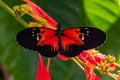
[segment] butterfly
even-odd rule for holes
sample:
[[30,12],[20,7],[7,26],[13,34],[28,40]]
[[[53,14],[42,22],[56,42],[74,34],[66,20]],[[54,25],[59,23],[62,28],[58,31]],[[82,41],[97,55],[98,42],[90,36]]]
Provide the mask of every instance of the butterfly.
[[57,27],[57,30],[49,29],[51,28],[39,27],[35,27],[27,28],[21,31],[17,34],[16,39],[18,43],[19,44],[23,47],[27,49],[34,50],[34,51],[38,51],[42,56],[49,57],[53,57],[57,55],[59,53],[64,56],[67,57],[73,57],[78,55],[84,50],[86,50],[98,47],[99,46],[105,42],[106,38],[106,34],[102,31],[96,28],[88,27],[77,27],[66,29],[62,29],[60,24],[59,24],[55,27]]

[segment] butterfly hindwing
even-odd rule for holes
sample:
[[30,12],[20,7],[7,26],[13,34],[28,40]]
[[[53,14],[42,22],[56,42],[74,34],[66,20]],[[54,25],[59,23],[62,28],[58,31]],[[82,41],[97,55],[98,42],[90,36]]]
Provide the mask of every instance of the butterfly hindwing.
[[56,35],[55,37],[56,33],[55,30],[47,28],[43,28],[34,27],[30,28],[27,28],[23,30],[18,33],[16,39],[19,44],[23,47],[27,49],[28,49],[32,50],[37,51],[42,55],[48,57],[52,57],[58,54],[58,46],[57,42],[58,44],[57,40],[58,42]]
[[79,55],[81,51],[82,52],[84,50],[86,50],[98,47],[99,46],[106,40],[106,34],[102,31],[98,29],[90,27],[81,27],[79,28],[72,28],[64,30],[63,31],[61,38],[63,49],[63,53],[60,53],[63,55],[69,57],[71,57]]

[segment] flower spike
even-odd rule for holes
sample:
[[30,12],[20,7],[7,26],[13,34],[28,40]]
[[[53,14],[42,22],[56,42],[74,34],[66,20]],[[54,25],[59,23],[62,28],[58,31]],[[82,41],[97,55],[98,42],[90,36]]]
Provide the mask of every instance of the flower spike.
[[[53,19],[43,10],[38,6],[36,4],[29,0],[26,0],[27,5],[29,5],[32,9],[35,15],[36,15],[38,16],[34,17],[36,20],[40,20],[38,19],[41,18],[45,19],[47,22],[46,27],[52,26],[49,28],[55,29],[57,24],[57,22]],[[38,18],[38,17],[39,17],[40,18]]]
[[39,59],[37,71],[36,80],[52,80],[50,78],[50,74],[48,70],[45,66],[41,55],[39,54],[40,59]]

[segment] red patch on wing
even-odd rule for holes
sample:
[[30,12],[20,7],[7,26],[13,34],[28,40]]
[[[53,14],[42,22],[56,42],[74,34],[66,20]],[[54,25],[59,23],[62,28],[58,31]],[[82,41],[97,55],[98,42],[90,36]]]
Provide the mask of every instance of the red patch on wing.
[[66,52],[66,50],[68,50],[67,46],[68,47],[70,45],[74,44],[78,45],[78,43],[73,40],[68,38],[64,36],[61,36],[61,41],[63,50]]
[[[69,42],[73,42],[70,44],[74,44],[74,43],[78,45],[79,45],[79,46],[84,44],[80,37],[82,33],[80,32],[80,28],[69,28],[71,29],[67,29],[63,31],[64,36],[67,38],[68,38],[68,43],[67,42],[68,46],[70,43]],[[62,39],[62,41],[63,41],[63,40]],[[69,41],[69,40],[70,40],[71,41]]]
[[52,45],[50,46],[54,48],[54,50],[58,50],[58,39],[56,35],[54,34],[56,34],[55,30],[47,28],[40,28],[40,32],[39,35],[41,36],[40,40],[39,40],[37,45],[41,46],[46,45]]

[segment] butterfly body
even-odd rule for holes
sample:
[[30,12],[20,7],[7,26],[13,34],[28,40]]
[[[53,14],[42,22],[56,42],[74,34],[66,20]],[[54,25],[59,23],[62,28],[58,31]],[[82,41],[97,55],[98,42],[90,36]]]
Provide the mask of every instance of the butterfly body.
[[37,51],[42,55],[48,57],[53,57],[57,55],[59,52],[62,56],[63,55],[67,57],[73,57],[78,55],[84,50],[93,49],[91,48],[96,48],[96,47],[101,45],[106,40],[106,36],[104,32],[98,29],[89,27],[81,27],[71,28],[63,30],[61,29],[61,25],[57,25],[57,30],[55,30],[47,28],[42,28],[36,27],[28,28],[23,30],[18,33],[16,39],[19,44],[23,47],[31,50]]

